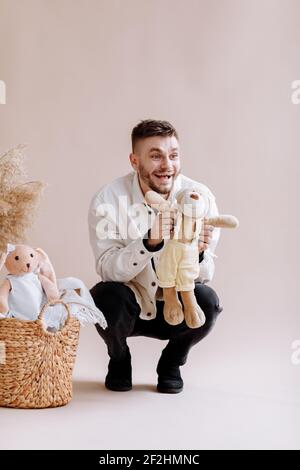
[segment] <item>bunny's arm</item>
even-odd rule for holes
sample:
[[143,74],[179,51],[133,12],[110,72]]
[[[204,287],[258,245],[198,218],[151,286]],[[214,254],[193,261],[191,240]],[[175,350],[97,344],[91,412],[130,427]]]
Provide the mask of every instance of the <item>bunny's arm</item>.
[[8,295],[10,291],[11,287],[10,282],[6,279],[5,279],[0,286],[0,313],[6,314],[6,312],[7,314],[9,309],[8,304]]
[[219,215],[221,216],[210,217],[208,218],[208,222],[209,224],[219,228],[236,228],[239,226],[239,222],[237,218],[231,215]]
[[56,283],[55,283],[43,274],[39,273],[38,276],[41,283],[43,289],[49,302],[54,301],[59,299],[59,292]]

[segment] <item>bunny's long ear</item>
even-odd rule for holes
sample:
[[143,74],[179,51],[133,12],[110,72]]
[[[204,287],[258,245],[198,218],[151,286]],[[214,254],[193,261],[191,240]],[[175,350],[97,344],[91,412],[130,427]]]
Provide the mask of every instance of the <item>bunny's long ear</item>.
[[179,190],[176,194],[175,197],[177,201],[177,203],[179,203],[180,205],[181,200],[185,193],[186,193],[187,189],[181,189],[183,190]]
[[7,253],[2,253],[0,257],[0,272],[5,264],[7,257]]
[[152,190],[150,190],[145,193],[145,198],[146,202],[150,205],[159,204],[165,202],[165,199],[158,193]]
[[145,197],[145,201],[151,206],[161,211],[169,210],[170,208],[170,203],[164,199],[161,195],[154,191],[150,190],[146,192]]
[[45,252],[45,251],[40,248],[36,248],[35,250],[38,255],[40,259],[39,265],[40,271],[40,273],[47,277],[49,279],[54,283],[56,284],[57,282],[55,272],[52,264],[48,256]]

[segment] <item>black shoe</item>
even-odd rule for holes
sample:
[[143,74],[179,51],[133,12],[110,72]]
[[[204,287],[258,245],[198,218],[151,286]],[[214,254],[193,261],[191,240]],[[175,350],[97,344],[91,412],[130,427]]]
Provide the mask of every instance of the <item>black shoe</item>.
[[129,352],[128,352],[125,358],[117,361],[116,360],[110,359],[108,366],[108,373],[105,380],[105,385],[107,389],[114,391],[128,391],[132,389],[132,377],[131,356]]
[[181,375],[180,370],[178,365],[174,365],[168,364],[160,359],[156,371],[157,369],[158,376],[157,391],[161,393],[180,393],[183,389],[184,384]]

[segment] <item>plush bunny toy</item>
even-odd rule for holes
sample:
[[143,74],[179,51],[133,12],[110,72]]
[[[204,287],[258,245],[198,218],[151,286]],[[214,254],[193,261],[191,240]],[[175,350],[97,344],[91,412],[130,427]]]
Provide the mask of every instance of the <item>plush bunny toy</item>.
[[[203,218],[207,212],[209,201],[206,195],[192,189],[186,189],[176,193],[176,203],[174,207],[178,214],[173,236],[168,240],[160,257],[157,273],[159,286],[163,288],[164,308],[164,318],[170,325],[177,325],[185,319],[187,326],[191,328],[197,328],[205,324],[205,315],[197,302],[194,294],[195,280],[199,274],[199,255],[198,242],[201,231]],[[145,199],[148,204],[162,212],[171,210],[171,204],[154,191],[148,191],[145,195]],[[208,219],[208,223],[215,227],[234,228],[238,226],[238,221],[234,216],[222,215]],[[177,292],[180,292],[183,308],[177,296]]]
[[13,318],[14,314],[20,319],[29,320],[35,320],[38,313],[40,312],[41,306],[45,301],[51,302],[59,299],[59,293],[55,273],[51,263],[46,253],[40,248],[35,249],[26,245],[14,245],[8,244],[6,253],[2,254],[0,261],[0,270],[4,265],[9,273],[6,278],[0,286],[0,313],[5,314],[9,313]]

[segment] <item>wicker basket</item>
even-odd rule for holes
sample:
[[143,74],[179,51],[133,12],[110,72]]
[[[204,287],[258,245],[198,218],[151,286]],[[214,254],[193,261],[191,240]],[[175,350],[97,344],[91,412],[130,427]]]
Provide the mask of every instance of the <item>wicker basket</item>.
[[[79,337],[80,324],[78,320],[70,316],[70,311],[68,305],[61,301],[45,304],[36,321],[22,321],[11,318],[0,319],[0,343],[2,351],[2,359],[0,363],[0,406],[19,408],[39,408],[56,407],[65,405],[72,399],[72,374]],[[42,320],[45,309],[58,303],[63,304],[68,313],[67,319],[63,328],[55,333],[45,331]]]

